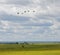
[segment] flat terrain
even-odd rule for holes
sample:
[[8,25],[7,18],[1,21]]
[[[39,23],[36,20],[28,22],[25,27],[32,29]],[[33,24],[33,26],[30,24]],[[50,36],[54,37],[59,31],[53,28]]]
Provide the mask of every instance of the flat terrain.
[[[20,44],[0,44],[0,55],[60,55],[60,44],[30,44],[26,45],[28,44],[22,44],[24,45]],[[23,48],[23,46],[24,46],[24,47]]]
[[60,51],[58,50],[54,50],[52,51],[10,51],[0,52],[0,55],[60,55]]

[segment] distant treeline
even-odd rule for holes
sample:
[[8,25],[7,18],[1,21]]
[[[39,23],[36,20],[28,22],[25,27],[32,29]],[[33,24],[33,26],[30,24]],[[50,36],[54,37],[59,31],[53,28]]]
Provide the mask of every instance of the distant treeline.
[[28,42],[0,42],[0,44],[28,44]]
[[29,41],[31,42],[28,41],[26,42],[0,42],[0,44],[27,44],[32,43],[39,44],[44,43],[42,44],[46,43],[44,44],[52,43],[50,44],[55,43],[60,43],[60,42],[45,42],[33,41]]

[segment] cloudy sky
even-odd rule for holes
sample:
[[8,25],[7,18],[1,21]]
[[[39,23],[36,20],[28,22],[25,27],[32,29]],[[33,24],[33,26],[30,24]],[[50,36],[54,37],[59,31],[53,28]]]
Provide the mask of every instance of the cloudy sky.
[[60,41],[60,0],[0,0],[0,41]]

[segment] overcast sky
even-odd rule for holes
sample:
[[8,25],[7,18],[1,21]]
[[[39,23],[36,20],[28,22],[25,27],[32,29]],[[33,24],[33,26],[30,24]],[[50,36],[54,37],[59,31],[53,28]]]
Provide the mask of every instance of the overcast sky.
[[60,41],[60,0],[0,0],[0,41]]

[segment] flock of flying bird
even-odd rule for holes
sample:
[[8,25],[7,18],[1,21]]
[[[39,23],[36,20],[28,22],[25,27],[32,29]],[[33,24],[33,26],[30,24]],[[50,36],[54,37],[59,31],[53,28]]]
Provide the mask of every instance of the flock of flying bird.
[[[30,12],[30,10],[26,11],[22,11],[24,12],[22,13],[21,14],[23,14],[29,12]],[[32,12],[34,13],[35,11],[34,9]],[[20,14],[20,13],[20,12],[17,12],[17,14]]]

